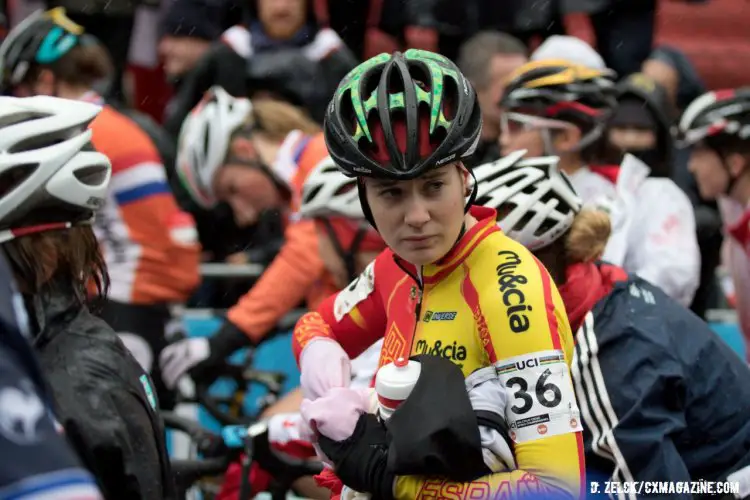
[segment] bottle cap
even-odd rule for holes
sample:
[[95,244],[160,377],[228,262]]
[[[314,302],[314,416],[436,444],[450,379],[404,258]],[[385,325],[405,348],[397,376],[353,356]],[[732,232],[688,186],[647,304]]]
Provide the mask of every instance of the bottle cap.
[[394,411],[402,402],[408,398],[420,376],[421,370],[421,364],[417,361],[400,358],[395,361],[382,366],[378,371],[376,377],[375,388],[378,395],[378,401],[381,406]]

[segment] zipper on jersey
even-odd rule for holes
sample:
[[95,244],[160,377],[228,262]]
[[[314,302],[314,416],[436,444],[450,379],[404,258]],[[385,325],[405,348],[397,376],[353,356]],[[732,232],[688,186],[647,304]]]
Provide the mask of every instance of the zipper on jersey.
[[424,287],[422,277],[422,266],[416,268],[417,274],[415,275],[403,266],[401,264],[400,260],[394,254],[394,260],[398,267],[408,275],[413,280],[416,285],[415,289],[418,296],[416,297],[417,303],[415,307],[415,321],[408,352],[408,356],[410,356],[413,348],[417,328],[420,320],[422,305]]

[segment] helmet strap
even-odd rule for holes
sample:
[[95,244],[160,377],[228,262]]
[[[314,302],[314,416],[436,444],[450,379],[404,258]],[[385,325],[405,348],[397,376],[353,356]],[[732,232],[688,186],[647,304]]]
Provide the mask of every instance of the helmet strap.
[[372,214],[366,194],[366,190],[364,182],[364,179],[361,177],[357,179],[357,183],[358,195],[363,214],[365,218],[377,232],[377,227]]
[[545,156],[559,156],[560,154],[556,149],[553,144],[552,138],[551,129],[545,128],[540,131],[542,138]]

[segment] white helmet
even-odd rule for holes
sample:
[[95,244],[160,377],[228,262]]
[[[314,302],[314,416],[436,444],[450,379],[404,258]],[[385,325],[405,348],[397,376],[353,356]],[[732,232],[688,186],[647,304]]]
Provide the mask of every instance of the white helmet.
[[192,198],[204,208],[209,208],[215,205],[217,201],[213,188],[215,174],[225,161],[228,153],[232,134],[244,124],[252,111],[251,101],[246,98],[236,98],[230,95],[221,87],[215,86],[208,90],[201,101],[184,120],[179,133],[176,167],[179,176]]
[[353,219],[364,219],[358,195],[357,182],[356,178],[347,177],[340,171],[331,158],[327,156],[311,171],[303,185],[300,212],[301,217],[309,218],[335,216],[342,216]]
[[94,212],[104,205],[111,174],[111,164],[106,156],[95,151],[90,145],[92,132],[87,128],[101,110],[99,106],[89,103],[46,96],[35,96],[26,98],[0,97],[0,228],[4,230],[0,235],[0,241],[8,241],[14,237],[14,231],[28,224],[27,215],[38,209],[55,214],[54,220],[36,221],[40,223],[64,222],[71,224],[91,221]]
[[494,162],[481,165],[473,169],[478,184],[476,204],[487,206],[498,210],[498,225],[509,236],[531,250],[540,249],[552,243],[570,228],[575,217],[582,207],[582,202],[565,176],[557,169],[558,158],[552,156],[527,159],[522,159],[527,150],[519,150]]

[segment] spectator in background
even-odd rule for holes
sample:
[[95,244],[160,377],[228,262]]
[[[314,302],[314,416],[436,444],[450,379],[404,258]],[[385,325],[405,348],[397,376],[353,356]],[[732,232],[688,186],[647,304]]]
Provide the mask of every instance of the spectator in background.
[[651,167],[651,176],[671,178],[673,169],[674,143],[671,130],[673,112],[665,90],[660,84],[642,73],[636,73],[617,83],[617,95],[618,105],[609,123],[608,140],[619,151],[635,155]]
[[430,11],[440,33],[439,42],[440,52],[451,59],[457,58],[460,46],[470,37],[482,31],[490,30],[508,33],[519,38],[527,45],[534,37],[546,38],[551,35],[564,33],[559,0],[507,0],[499,2],[495,0],[411,0],[423,11]]
[[472,160],[473,164],[480,164],[495,160],[500,156],[498,142],[500,131],[500,109],[498,104],[502,95],[506,77],[528,60],[526,47],[521,41],[510,35],[498,32],[488,31],[477,33],[460,47],[457,65],[475,88],[482,113],[483,125],[480,141]]
[[218,85],[234,96],[241,97],[252,95],[255,91],[273,92],[277,96],[306,108],[316,118],[322,122],[322,114],[338,82],[357,63],[352,54],[333,30],[319,27],[315,18],[313,0],[249,0],[248,5],[248,19],[246,24],[235,26],[226,31],[186,77],[166,114],[165,126],[176,137],[183,119],[211,86]]
[[221,6],[212,4],[205,0],[170,0],[170,4],[163,16],[160,29],[161,33],[158,49],[163,62],[165,72],[170,81],[177,87],[182,77],[193,69],[210,48],[212,43],[221,36]]
[[564,13],[583,12],[589,14],[591,22],[596,38],[596,48],[608,67],[622,77],[638,71],[642,63],[648,58],[653,46],[657,0],[560,0]]

